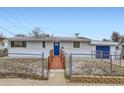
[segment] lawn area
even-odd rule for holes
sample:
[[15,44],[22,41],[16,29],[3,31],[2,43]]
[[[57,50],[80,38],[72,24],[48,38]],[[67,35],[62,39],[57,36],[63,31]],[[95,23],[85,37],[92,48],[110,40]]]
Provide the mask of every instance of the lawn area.
[[[0,78],[21,78],[36,79],[41,80],[43,79],[42,74],[42,59],[34,58],[0,58]],[[48,77],[48,71],[47,64],[47,60],[44,60],[44,79],[47,79]]]

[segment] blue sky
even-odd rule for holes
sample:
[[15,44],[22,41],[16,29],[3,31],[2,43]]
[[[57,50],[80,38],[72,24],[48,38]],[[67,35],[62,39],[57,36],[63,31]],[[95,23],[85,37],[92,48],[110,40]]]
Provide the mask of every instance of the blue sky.
[[[1,26],[10,31],[16,34],[20,33],[27,34],[33,30],[34,26],[40,27],[43,32],[55,35],[56,36],[74,36],[75,31],[76,32],[80,33],[80,36],[86,37],[88,38],[101,40],[104,38],[110,39],[111,35],[112,32],[115,31],[119,32],[120,34],[124,34],[124,8],[81,8],[45,8],[41,7],[43,8],[0,8],[0,26]],[[8,33],[8,32],[1,29],[0,28],[0,32],[1,32],[6,36],[12,36],[12,34]]]

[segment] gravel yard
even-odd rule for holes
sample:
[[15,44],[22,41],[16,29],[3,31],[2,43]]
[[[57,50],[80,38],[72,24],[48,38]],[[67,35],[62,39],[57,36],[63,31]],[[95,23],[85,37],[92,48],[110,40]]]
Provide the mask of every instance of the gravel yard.
[[[106,76],[110,75],[111,70],[110,69],[110,63],[106,61],[95,61],[91,60],[93,61],[89,61],[83,60],[85,61],[77,62],[73,62],[72,70],[72,74],[77,75],[89,75],[102,76]],[[111,75],[116,76],[124,76],[124,67],[122,66],[118,66],[120,65],[113,64],[112,67],[112,71]]]
[[[35,79],[39,79],[39,80],[43,79],[42,76],[42,59],[34,58],[0,58],[0,78],[24,78]],[[47,64],[47,60],[44,60],[45,65],[44,66],[44,78],[47,78],[48,76],[48,70],[46,62]]]

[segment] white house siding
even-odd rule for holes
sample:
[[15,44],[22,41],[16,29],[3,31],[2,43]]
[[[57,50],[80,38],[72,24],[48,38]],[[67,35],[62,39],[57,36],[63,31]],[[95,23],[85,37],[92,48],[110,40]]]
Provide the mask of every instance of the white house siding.
[[85,53],[83,54],[91,53],[92,47],[90,44],[91,43],[85,42],[80,42],[80,48],[73,48],[73,42],[61,42],[61,46],[65,47],[64,48],[63,50],[67,53]]
[[[80,42],[80,48],[73,48],[73,41],[71,42],[61,42],[61,46],[65,47],[64,48],[63,51],[64,49],[65,53],[70,53],[83,54],[91,54],[92,49],[93,51],[93,46],[90,45],[90,42]],[[88,56],[88,58],[92,56],[90,55],[81,55],[80,57],[87,58]],[[72,57],[77,57],[76,55]],[[79,54],[78,56],[79,58]]]
[[111,48],[111,55],[113,55],[113,59],[114,58],[117,59],[115,58],[120,58],[121,50],[120,46],[119,49],[116,49],[116,46],[111,46],[112,50]]
[[11,47],[10,42],[9,45],[9,52],[8,50],[9,55],[7,56],[14,57],[28,57],[28,56],[32,57],[30,56],[35,57],[42,57],[39,55],[40,56],[36,55],[27,55],[13,54],[10,53],[23,53],[27,54],[25,53],[32,54],[42,54],[42,52],[44,52],[44,56],[47,57],[48,57],[49,53],[49,52],[52,48],[52,42],[46,42],[45,47],[44,49],[42,46],[42,42],[35,42],[29,41],[31,42],[27,41],[27,47],[25,48],[21,48]]
[[112,55],[112,59],[119,59],[120,57],[120,55],[121,51],[116,49],[116,46],[110,46],[110,55]]

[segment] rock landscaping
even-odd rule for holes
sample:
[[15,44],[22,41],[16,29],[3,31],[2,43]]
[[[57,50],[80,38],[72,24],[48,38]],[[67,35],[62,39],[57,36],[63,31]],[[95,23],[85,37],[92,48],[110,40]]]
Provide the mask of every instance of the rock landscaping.
[[86,76],[76,75],[72,75],[71,79],[67,82],[76,83],[97,83],[110,84],[124,84],[124,77],[120,77],[119,75],[119,77],[115,76]]
[[44,79],[48,79],[48,71],[47,64],[47,60],[44,60],[44,77],[42,74],[42,59],[28,58],[1,58],[0,61],[0,78],[22,78],[37,79],[41,80]]

